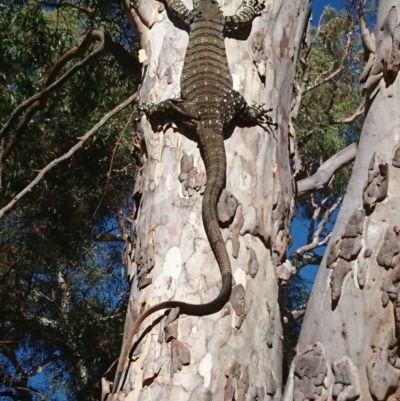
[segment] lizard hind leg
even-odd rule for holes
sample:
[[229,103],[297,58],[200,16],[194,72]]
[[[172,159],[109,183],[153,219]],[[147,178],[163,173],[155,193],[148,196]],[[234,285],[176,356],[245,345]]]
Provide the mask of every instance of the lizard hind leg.
[[144,103],[139,106],[139,110],[149,118],[164,118],[171,117],[171,115],[176,115],[183,120],[198,120],[198,115],[193,104],[187,101],[180,99],[168,99],[156,104],[152,103]]
[[264,124],[268,126],[278,126],[272,120],[268,113],[273,109],[266,109],[264,104],[257,104],[249,105],[241,94],[232,89],[226,92],[223,97],[221,102],[223,106],[222,113],[222,119],[224,126],[227,126],[235,116],[250,124],[256,124],[260,125],[264,128]]

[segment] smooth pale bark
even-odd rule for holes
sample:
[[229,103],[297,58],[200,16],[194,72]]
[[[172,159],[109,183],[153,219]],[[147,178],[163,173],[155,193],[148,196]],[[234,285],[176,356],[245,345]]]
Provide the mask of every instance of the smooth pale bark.
[[[374,44],[368,46],[371,50],[369,70],[363,74],[367,93],[365,118],[351,179],[326,252],[319,270],[307,308],[297,350],[297,356],[293,362],[284,400],[303,400],[307,399],[330,400],[397,400],[397,390],[400,374],[397,347],[400,323],[399,307],[400,303],[399,270],[400,241],[398,237],[400,224],[400,204],[399,199],[400,177],[399,143],[400,135],[400,79],[394,71],[397,67],[400,12],[400,0],[386,0],[380,2]],[[384,79],[385,62],[388,73]],[[364,32],[365,37],[374,39]]]
[[[218,313],[205,317],[180,316],[164,331],[165,319],[157,319],[162,313],[147,319],[140,329],[140,337],[122,390],[130,400],[254,400],[281,399],[282,333],[275,268],[284,257],[289,244],[289,230],[293,199],[288,147],[288,128],[295,66],[303,32],[308,21],[310,5],[308,0],[281,0],[268,2],[265,12],[253,22],[252,27],[226,40],[228,59],[235,87],[249,102],[263,102],[274,109],[272,116],[280,127],[271,135],[259,127],[234,129],[225,142],[227,157],[227,191],[237,199],[237,205],[228,195],[222,209],[232,216],[232,222],[225,224],[222,231],[231,260],[234,279],[231,301]],[[139,312],[161,301],[172,299],[195,303],[208,302],[217,295],[221,282],[219,270],[205,234],[201,217],[202,192],[205,182],[204,164],[193,134],[181,133],[171,126],[154,133],[145,117],[141,121],[141,141],[135,144],[141,151],[143,165],[136,179],[134,197],[138,211],[134,221],[134,235],[124,255],[132,281],[125,336]],[[153,0],[127,2],[126,13],[139,38],[141,46],[140,56],[145,66],[140,102],[157,101],[179,96],[180,78],[188,37],[181,24],[171,21],[162,4]],[[221,2],[225,15],[236,13],[241,0]],[[192,8],[192,1],[184,0],[187,7]]]

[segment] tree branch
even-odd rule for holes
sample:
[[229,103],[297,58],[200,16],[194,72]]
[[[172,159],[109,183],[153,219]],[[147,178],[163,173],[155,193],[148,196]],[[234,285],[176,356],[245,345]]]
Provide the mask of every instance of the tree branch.
[[297,182],[296,185],[296,199],[318,189],[324,188],[330,181],[334,173],[342,168],[349,163],[353,161],[356,155],[359,143],[355,142],[330,158],[319,167],[316,173],[311,176]]
[[133,110],[119,136],[113,150],[110,162],[109,169],[106,175],[108,177],[107,178],[104,190],[102,196],[98,205],[96,209],[93,214],[93,218],[95,216],[97,212],[100,207],[108,188],[109,183],[111,176],[114,160],[116,153],[117,150],[120,144],[122,137],[131,121],[135,110]]
[[344,52],[342,57],[340,63],[339,67],[333,72],[331,73],[326,77],[307,88],[305,89],[304,93],[312,90],[322,85],[331,80],[336,76],[342,71],[344,70],[345,66],[345,62],[350,52],[351,44],[351,37],[353,30],[353,24],[349,24],[349,26],[347,32],[347,42],[344,48]]
[[312,251],[307,251],[302,254],[298,253],[295,251],[290,255],[289,260],[294,267],[297,272],[301,270],[301,268],[307,265],[310,265],[319,266],[322,260],[322,256],[319,255]]
[[302,304],[299,308],[285,314],[283,318],[283,323],[286,325],[292,324],[304,317],[306,311],[307,305],[307,303]]
[[[312,240],[307,244],[301,247],[294,251],[292,255],[295,254],[299,255],[303,255],[303,254],[312,250],[318,247],[325,245],[329,239],[331,234],[329,234],[321,241],[319,240],[322,232],[331,215],[338,207],[341,203],[343,198],[343,195],[339,196],[335,203],[328,209],[325,212],[319,224],[312,237]],[[292,256],[288,258],[291,261]]]
[[114,235],[116,234],[104,234],[100,235],[97,235],[95,239],[97,240],[95,241],[110,242],[121,242],[125,243],[125,238],[120,234]]
[[364,103],[360,105],[359,105],[352,115],[349,116],[342,120],[334,120],[333,123],[336,124],[343,124],[350,123],[357,119],[360,116],[364,114],[365,108],[365,103]]
[[[63,55],[55,64],[50,72],[45,85],[45,89],[25,101],[18,106],[0,131],[0,137],[5,137],[23,110],[27,108],[26,113],[19,123],[12,138],[2,149],[0,162],[4,163],[10,154],[16,144],[20,139],[25,129],[28,124],[39,110],[44,108],[49,95],[61,86],[78,71],[102,54],[111,54],[117,61],[126,75],[136,77],[140,77],[140,63],[119,44],[115,42],[106,34],[98,29],[92,28],[86,35],[79,47],[73,48]],[[97,41],[101,42],[99,47],[82,60],[73,65],[63,76],[56,80],[56,76],[67,63],[74,58],[79,58],[83,56],[91,45]]]
[[360,9],[359,13],[360,19],[360,28],[362,41],[367,58],[368,58],[369,53],[375,53],[376,51],[375,41],[374,34],[370,32],[368,28],[364,12],[363,11],[363,5],[360,5]]
[[67,159],[73,155],[76,151],[82,147],[84,143],[102,127],[107,121],[113,117],[130,104],[134,102],[136,98],[137,94],[135,93],[130,97],[104,116],[97,124],[82,137],[81,137],[79,142],[71,148],[68,152],[56,159],[55,159],[42,169],[33,181],[10,201],[7,205],[0,210],[0,218],[16,204],[20,199],[34,188],[40,181],[46,173],[61,162]]

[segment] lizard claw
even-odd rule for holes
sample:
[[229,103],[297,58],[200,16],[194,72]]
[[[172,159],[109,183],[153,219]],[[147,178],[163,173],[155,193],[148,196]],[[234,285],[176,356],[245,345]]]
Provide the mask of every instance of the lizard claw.
[[147,115],[149,114],[151,110],[154,105],[153,103],[147,103],[147,102],[138,106],[139,112],[140,110],[141,115],[145,114]]
[[264,10],[265,4],[261,1],[263,0],[247,0],[246,3],[246,4],[254,9],[255,14],[259,14]]
[[274,109],[270,108],[265,108],[265,106],[264,102],[263,104],[255,105],[255,107],[257,107],[260,112],[260,116],[259,117],[258,122],[262,127],[263,125],[261,124],[265,124],[269,127],[272,126],[276,129],[278,126],[278,124],[274,122],[273,121],[271,117],[268,113],[269,113]]

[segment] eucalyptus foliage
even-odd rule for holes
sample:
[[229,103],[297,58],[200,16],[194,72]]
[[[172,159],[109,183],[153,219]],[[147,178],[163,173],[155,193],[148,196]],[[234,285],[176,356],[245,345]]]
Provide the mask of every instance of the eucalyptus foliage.
[[[116,216],[118,212],[127,227],[126,214],[131,208],[129,195],[133,185],[134,161],[130,153],[132,137],[136,131],[133,122],[136,111],[129,107],[101,129],[85,147],[45,175],[41,182],[1,220],[0,233],[0,395],[14,399],[35,400],[45,396],[49,399],[99,399],[99,379],[118,355],[122,336],[127,294],[127,286],[121,262],[122,243]],[[83,2],[72,7],[52,7],[53,2],[42,4],[36,1],[0,1],[0,128],[16,106],[42,89],[50,69],[57,59],[74,46],[78,46],[86,30],[93,26],[102,29],[123,45],[134,51],[134,38],[122,21],[120,6],[109,2]],[[15,195],[29,184],[41,168],[70,149],[102,116],[133,93],[138,83],[124,78],[115,61],[109,57],[98,59],[76,75],[50,97],[45,108],[35,115],[7,159],[0,167],[0,207],[6,205]],[[14,127],[0,142],[3,149],[16,131]]]

